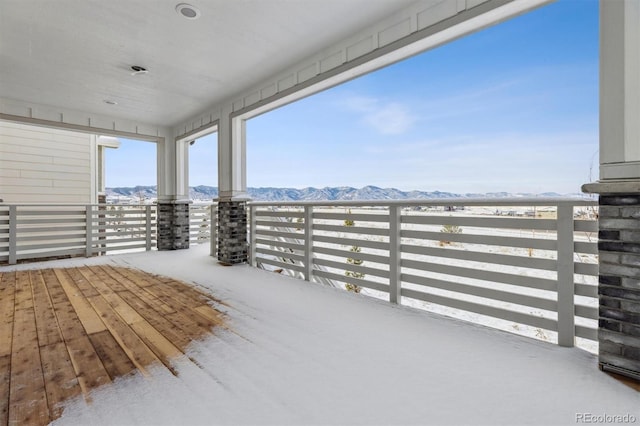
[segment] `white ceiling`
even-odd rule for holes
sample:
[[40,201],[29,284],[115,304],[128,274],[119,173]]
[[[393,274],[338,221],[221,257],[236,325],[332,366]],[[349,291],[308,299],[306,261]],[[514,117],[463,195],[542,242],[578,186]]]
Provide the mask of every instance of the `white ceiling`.
[[[0,0],[0,98],[83,111],[157,125],[171,126],[257,83],[267,77],[378,21],[413,2],[413,0],[187,0],[202,12],[198,20],[187,20],[176,13],[175,8],[182,0]],[[131,65],[145,66],[149,74],[132,76]],[[104,100],[115,100],[119,105],[107,105]]]

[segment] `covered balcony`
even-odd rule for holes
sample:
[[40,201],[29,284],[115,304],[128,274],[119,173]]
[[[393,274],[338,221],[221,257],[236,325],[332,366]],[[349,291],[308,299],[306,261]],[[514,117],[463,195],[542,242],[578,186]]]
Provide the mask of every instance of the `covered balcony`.
[[[158,204],[115,210],[104,204],[0,203],[0,319],[0,424],[217,424],[553,424],[639,421],[640,309],[638,222],[640,215],[639,85],[640,7],[637,0],[601,1],[600,181],[584,186],[600,200],[469,200],[337,203],[258,203],[247,199],[245,123],[250,118],[548,3],[544,0],[403,0],[203,2],[194,6],[163,1],[54,2],[27,0],[0,4],[0,121],[150,141],[157,145]],[[189,142],[216,131],[218,136],[218,200],[194,221],[196,208],[188,201]],[[104,373],[87,379],[91,364]],[[356,295],[334,288],[346,284]]]
[[[638,389],[597,370],[597,357],[579,348],[568,348],[355,294],[243,265],[226,268],[212,261],[206,244],[180,251],[147,252],[3,267],[2,272],[45,269],[73,277],[77,272],[108,267],[147,272],[181,280],[217,299],[210,302],[221,314],[221,323],[185,348],[175,349],[168,368],[160,361],[146,365],[141,372],[105,380],[105,384],[58,406],[59,424],[379,424],[571,424],[604,415],[638,419]],[[47,414],[43,400],[11,402],[9,423],[28,418],[34,423]],[[147,318],[136,299],[129,297],[126,302]],[[88,332],[90,341],[95,341],[100,332]],[[29,389],[37,395],[44,391],[32,385]],[[137,348],[155,347],[147,342]]]

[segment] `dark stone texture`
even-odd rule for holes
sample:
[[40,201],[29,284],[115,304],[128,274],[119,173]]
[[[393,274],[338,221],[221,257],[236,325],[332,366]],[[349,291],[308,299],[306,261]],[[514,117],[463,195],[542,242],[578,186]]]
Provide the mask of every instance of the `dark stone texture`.
[[640,278],[640,269],[632,266],[627,266],[619,264],[601,262],[599,267],[599,271],[601,274],[612,275],[617,275],[623,277]]
[[623,194],[621,195],[600,195],[599,241],[598,246],[600,258],[599,271],[599,341],[600,345],[599,360],[601,365],[607,365],[628,371],[629,377],[640,376],[640,194]]
[[628,206],[635,205],[640,206],[640,194],[620,194],[618,195],[603,195],[599,196],[599,205],[602,206],[612,205],[615,206]]
[[600,318],[611,319],[619,321],[623,321],[625,317],[625,313],[617,309],[606,308],[606,307],[601,306],[599,309],[599,316]]
[[621,208],[617,206],[600,206],[599,209],[599,216],[601,217],[612,218],[616,218],[621,216]]
[[167,250],[188,249],[190,236],[189,233],[189,202],[158,202],[158,209],[157,228],[158,230],[157,243],[158,250]]
[[640,338],[640,326],[630,325],[632,324],[620,324],[620,331],[625,335],[631,336],[635,337]]
[[599,251],[623,252],[628,253],[635,253],[640,254],[640,244],[633,242],[620,242],[602,241],[598,241],[598,247]]
[[218,201],[218,219],[217,223],[218,231],[218,241],[217,252],[218,260],[224,264],[233,264],[246,263],[248,259],[247,226],[247,210],[246,201]]
[[640,280],[635,279],[631,278],[623,278],[622,277],[621,282],[622,287],[636,290],[640,290]]
[[600,298],[599,301],[599,305],[605,307],[617,309],[621,309],[621,301],[617,299],[609,298]]
[[601,296],[605,296],[623,299],[630,301],[640,301],[640,291],[630,289],[626,289],[622,287],[612,287],[608,286],[600,285],[597,293]]
[[635,255],[625,254],[620,257],[620,262],[624,265],[629,266],[640,267],[640,255]]
[[599,321],[599,327],[602,331],[602,329],[611,331],[620,332],[621,330],[621,325],[619,322],[610,320],[604,318],[600,318]]
[[601,341],[599,344],[599,350],[603,353],[608,353],[616,355],[622,355],[622,350],[623,346],[619,344],[609,341],[604,340],[606,341]]
[[618,286],[621,285],[622,278],[618,276],[599,275],[599,283],[601,284]]
[[625,358],[632,359],[636,359],[640,360],[640,348],[635,347],[623,346],[622,347],[622,354]]
[[620,239],[620,231],[614,230],[600,230],[598,234],[599,241],[600,240],[612,240],[616,241]]
[[627,218],[640,219],[640,209],[637,207],[624,207],[619,210],[620,217],[625,218]]

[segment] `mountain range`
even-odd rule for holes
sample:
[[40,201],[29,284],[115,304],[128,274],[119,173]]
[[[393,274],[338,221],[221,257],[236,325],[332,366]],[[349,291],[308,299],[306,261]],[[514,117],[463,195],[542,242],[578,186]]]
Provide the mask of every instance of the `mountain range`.
[[[456,193],[436,191],[403,191],[393,188],[382,188],[374,186],[366,186],[361,188],[345,187],[334,187],[316,188],[310,187],[301,189],[265,187],[259,188],[248,188],[248,194],[251,199],[257,201],[308,201],[341,200],[347,201],[364,200],[390,200],[460,198],[496,198],[519,197],[583,197],[583,194],[560,194],[553,192],[547,192],[538,194],[526,193],[493,192],[487,193]],[[107,197],[132,197],[153,199],[157,197],[156,186],[136,186],[134,187],[120,187],[106,188]],[[218,191],[217,187],[199,185],[190,188],[190,198],[194,200],[203,200],[210,201],[218,197]]]

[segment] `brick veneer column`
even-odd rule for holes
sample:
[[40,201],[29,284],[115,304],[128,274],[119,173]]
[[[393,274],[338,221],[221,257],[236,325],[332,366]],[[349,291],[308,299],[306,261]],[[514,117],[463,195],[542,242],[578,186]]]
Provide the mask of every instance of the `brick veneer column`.
[[224,264],[233,264],[246,263],[248,258],[247,229],[247,208],[246,201],[230,201],[218,201],[218,215],[217,228],[218,238],[217,255],[218,261]]
[[600,211],[599,216],[599,259],[600,265],[599,282],[599,361],[602,369],[617,372],[640,380],[640,193],[626,194],[601,194],[599,198]]
[[157,207],[157,246],[158,250],[166,250],[189,249],[189,202],[185,201],[159,201]]

